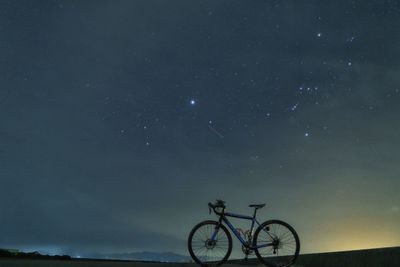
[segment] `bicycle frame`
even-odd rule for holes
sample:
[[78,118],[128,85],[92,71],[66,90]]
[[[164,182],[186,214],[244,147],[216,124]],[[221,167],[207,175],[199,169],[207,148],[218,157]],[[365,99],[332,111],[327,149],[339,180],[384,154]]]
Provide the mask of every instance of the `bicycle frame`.
[[254,215],[253,216],[249,216],[225,212],[219,214],[217,213],[220,216],[219,221],[219,225],[216,227],[211,239],[213,241],[215,241],[220,227],[218,226],[221,225],[223,221],[224,222],[234,234],[241,243],[244,246],[249,249],[253,250],[264,247],[273,246],[272,242],[257,246],[253,246],[243,239],[240,234],[232,224],[227,218],[228,217],[232,217],[252,221],[250,231],[250,233],[253,233],[253,230],[256,223],[259,227],[260,225],[256,218],[256,211],[254,211]]

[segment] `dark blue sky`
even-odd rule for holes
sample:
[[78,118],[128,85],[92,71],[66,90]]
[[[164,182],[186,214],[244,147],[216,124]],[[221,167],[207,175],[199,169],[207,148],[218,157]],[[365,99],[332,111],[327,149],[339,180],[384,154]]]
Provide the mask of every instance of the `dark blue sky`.
[[186,237],[195,222],[208,218],[206,203],[216,198],[226,199],[229,210],[246,213],[250,202],[267,202],[267,207],[260,211],[260,219],[279,218],[287,221],[297,229],[302,243],[302,252],[325,251],[400,245],[399,149],[400,123],[400,3],[395,1],[156,1],[0,1],[0,246],[60,253],[140,251],[170,251],[186,253]]

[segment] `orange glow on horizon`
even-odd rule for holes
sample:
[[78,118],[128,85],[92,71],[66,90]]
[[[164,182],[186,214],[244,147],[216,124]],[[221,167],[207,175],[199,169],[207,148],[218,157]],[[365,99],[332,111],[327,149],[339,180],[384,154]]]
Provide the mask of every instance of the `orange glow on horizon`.
[[321,228],[314,236],[309,238],[305,237],[300,237],[302,247],[301,249],[301,253],[316,253],[342,251],[367,249],[400,246],[400,233],[398,227],[395,225],[386,224],[375,219],[373,223],[364,221],[360,219],[351,219],[351,218],[336,224],[332,223]]

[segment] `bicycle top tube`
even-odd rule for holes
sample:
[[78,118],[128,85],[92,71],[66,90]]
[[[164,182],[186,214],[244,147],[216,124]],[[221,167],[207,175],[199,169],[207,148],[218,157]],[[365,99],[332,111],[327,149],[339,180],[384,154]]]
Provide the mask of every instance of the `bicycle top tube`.
[[225,212],[224,215],[228,217],[232,217],[244,219],[250,220],[254,220],[252,219],[255,218],[255,216],[251,216],[238,214]]

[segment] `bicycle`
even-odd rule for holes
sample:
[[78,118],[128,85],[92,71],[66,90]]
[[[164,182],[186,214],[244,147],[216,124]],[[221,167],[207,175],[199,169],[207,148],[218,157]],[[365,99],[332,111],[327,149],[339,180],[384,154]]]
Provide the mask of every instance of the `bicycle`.
[[[288,224],[279,220],[269,220],[260,224],[256,218],[257,210],[263,208],[266,204],[253,204],[248,206],[254,208],[253,216],[249,216],[225,212],[225,202],[221,200],[217,200],[214,204],[208,202],[209,214],[213,210],[215,214],[219,217],[218,221],[208,220],[199,223],[191,230],[188,240],[188,250],[193,260],[198,264],[204,267],[218,266],[227,261],[232,251],[232,238],[226,226],[229,228],[242,244],[242,249],[245,254],[245,261],[250,253],[255,252],[255,253],[260,262],[270,267],[286,267],[294,263],[299,254],[300,246],[300,242],[296,231]],[[244,232],[243,230],[235,228],[226,217],[232,217],[251,221],[251,225],[250,230]],[[256,223],[258,225],[257,229],[253,231]]]

